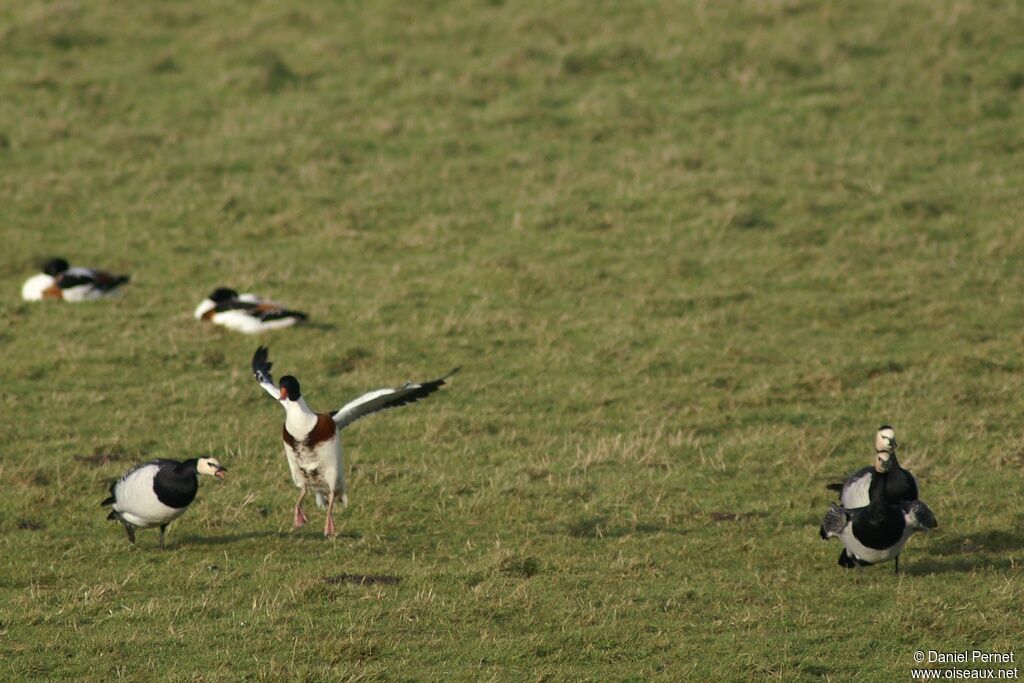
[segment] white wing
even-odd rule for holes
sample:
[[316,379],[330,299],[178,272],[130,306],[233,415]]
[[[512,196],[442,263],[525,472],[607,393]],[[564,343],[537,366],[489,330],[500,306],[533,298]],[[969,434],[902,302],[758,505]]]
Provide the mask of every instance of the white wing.
[[398,407],[415,402],[428,396],[436,391],[445,384],[447,379],[458,372],[459,368],[455,368],[442,378],[422,383],[407,383],[401,387],[380,389],[369,392],[350,402],[337,411],[332,412],[332,417],[340,429],[361,418],[378,411]]
[[866,467],[850,476],[845,483],[841,492],[840,499],[843,506],[848,510],[867,506],[870,501],[869,489],[874,473],[873,468]]
[[268,360],[268,349],[261,345],[254,354],[252,362],[252,367],[254,375],[262,388],[276,400],[280,400],[280,389],[275,385],[270,372],[272,365]]

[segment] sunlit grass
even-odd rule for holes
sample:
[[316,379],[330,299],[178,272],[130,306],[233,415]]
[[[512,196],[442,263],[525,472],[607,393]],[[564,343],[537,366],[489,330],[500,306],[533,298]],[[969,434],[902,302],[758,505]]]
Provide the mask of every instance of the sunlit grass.
[[[0,671],[3,679],[156,680],[906,680],[915,649],[1013,650],[1020,631],[1021,511],[1024,237],[1021,8],[1011,3],[508,3],[174,3],[132,8],[110,2],[8,3],[0,8],[0,292],[3,457],[0,461]],[[280,446],[281,412],[250,377],[249,360],[258,342],[270,345],[276,374],[295,373],[314,409],[333,410],[362,391],[464,368],[448,388],[415,406],[371,417],[344,432],[351,503],[332,542],[319,538],[321,511],[304,531],[289,530],[294,492]],[[873,431],[889,421],[941,527],[908,543],[900,578],[888,566],[847,573],[815,532],[830,497],[823,485],[869,461]],[[169,551],[159,552],[157,531],[141,531],[135,550],[99,506],[109,481],[139,460],[213,453],[231,471],[225,483],[204,481],[196,505],[169,529]],[[190,312],[218,284],[259,292],[308,311],[317,324],[254,339],[197,324]],[[16,299],[21,282],[49,255],[134,274],[123,298],[88,306],[28,305]],[[341,575],[390,577],[362,585]]]

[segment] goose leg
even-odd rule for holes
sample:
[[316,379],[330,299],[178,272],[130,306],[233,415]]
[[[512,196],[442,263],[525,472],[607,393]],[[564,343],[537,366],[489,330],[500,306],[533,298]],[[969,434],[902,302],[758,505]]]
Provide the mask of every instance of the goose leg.
[[165,549],[165,535],[166,529],[168,525],[164,524],[160,526],[160,543],[161,549]]
[[899,555],[896,555],[895,560],[895,568],[894,572],[895,574],[899,574]]
[[335,499],[335,491],[331,490],[328,495],[328,502],[324,532],[325,537],[331,537],[334,535],[335,531],[333,519],[333,507]]
[[135,537],[134,530],[131,524],[122,520],[125,529],[129,540],[132,545],[136,544],[135,543]]
[[302,509],[302,502],[306,494],[306,488],[303,487],[296,502],[294,512],[294,521],[293,519],[294,528],[300,528],[308,521]]

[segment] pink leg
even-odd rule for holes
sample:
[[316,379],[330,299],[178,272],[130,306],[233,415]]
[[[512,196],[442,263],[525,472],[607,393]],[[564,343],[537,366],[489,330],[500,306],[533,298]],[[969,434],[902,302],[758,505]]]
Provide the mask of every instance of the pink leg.
[[335,493],[333,490],[328,493],[328,503],[324,533],[325,537],[331,537],[334,535],[335,531],[333,519],[333,508],[335,497]]
[[294,528],[300,528],[308,521],[302,510],[302,502],[306,494],[306,489],[303,487],[295,505],[294,514],[294,521],[293,519]]

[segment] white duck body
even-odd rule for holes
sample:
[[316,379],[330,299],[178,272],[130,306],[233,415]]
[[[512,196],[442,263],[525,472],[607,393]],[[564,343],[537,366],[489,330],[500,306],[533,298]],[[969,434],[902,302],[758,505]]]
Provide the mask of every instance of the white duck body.
[[290,327],[307,318],[306,313],[289,309],[275,302],[252,293],[238,294],[230,288],[222,287],[213,292],[197,306],[194,312],[195,318],[247,334],[253,334]]
[[49,299],[73,302],[91,301],[119,294],[121,286],[129,281],[130,277],[126,275],[117,275],[104,271],[81,267],[70,267],[64,259],[54,259],[43,265],[43,271],[29,278],[22,286],[22,297],[27,301],[37,301]]
[[79,285],[63,288],[61,291],[63,300],[69,302],[77,302],[92,301],[107,297],[119,295],[121,290],[116,287],[107,290],[99,288],[95,283],[100,276],[97,272],[91,269],[82,267],[71,267],[61,276],[74,277],[81,277],[91,280]]
[[271,368],[266,347],[261,346],[255,352],[252,362],[253,373],[261,387],[284,407],[286,416],[282,437],[293,482],[301,490],[294,509],[294,525],[296,529],[308,522],[302,509],[303,498],[310,489],[315,493],[318,505],[327,509],[324,536],[334,536],[333,507],[339,495],[343,506],[348,505],[339,432],[347,425],[372,413],[413,403],[426,397],[438,390],[457,369],[442,378],[422,383],[408,383],[396,388],[386,388],[369,392],[331,413],[316,413],[307,406],[297,379],[289,375],[282,377],[279,386],[275,385],[270,372]]
[[21,292],[23,300],[28,301],[40,301],[47,297],[47,291],[51,289],[55,284],[55,278],[45,273],[39,273],[27,279],[23,286]]
[[317,414],[308,407],[304,398],[300,398],[296,401],[283,401],[286,411],[286,418],[283,431],[284,449],[293,481],[297,488],[306,489],[315,493],[317,505],[322,508],[327,508],[327,497],[331,490],[338,492],[343,507],[348,505],[340,433],[333,419],[328,414]]

